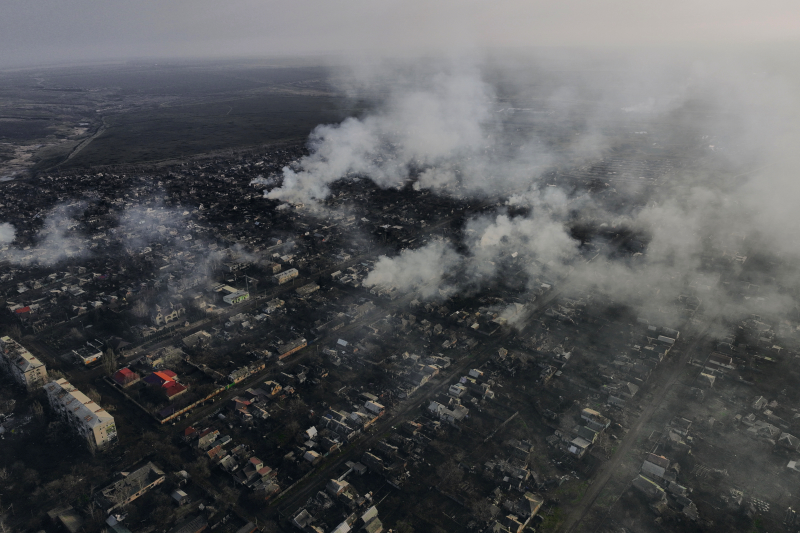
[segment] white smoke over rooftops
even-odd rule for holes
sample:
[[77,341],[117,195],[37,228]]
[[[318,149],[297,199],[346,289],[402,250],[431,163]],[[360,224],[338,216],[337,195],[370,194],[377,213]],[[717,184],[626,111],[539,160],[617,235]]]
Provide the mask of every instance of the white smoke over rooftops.
[[415,250],[404,250],[399,255],[392,258],[381,256],[376,263],[374,268],[363,282],[363,286],[372,287],[378,285],[397,288],[405,293],[414,293],[426,299],[438,298],[443,287],[445,276],[460,263],[461,258],[449,244],[442,241],[435,241]]
[[0,244],[5,244],[13,242],[15,238],[16,232],[14,226],[9,223],[2,223],[0,226]]
[[[614,80],[595,83],[595,69],[553,88],[547,100],[553,113],[531,116],[546,121],[544,133],[516,132],[514,124],[501,123],[498,98],[476,69],[446,69],[431,78],[410,75],[379,109],[363,118],[317,127],[310,141],[311,153],[291,169],[285,169],[282,187],[269,191],[268,197],[292,201],[323,200],[334,180],[361,174],[382,187],[398,187],[412,177],[416,187],[459,198],[507,198],[506,207],[467,220],[461,243],[466,251],[458,254],[453,245],[437,242],[390,257],[381,257],[364,285],[394,287],[428,300],[446,294],[475,291],[500,279],[509,263],[533,283],[540,274],[561,283],[569,271],[569,291],[598,290],[615,301],[652,309],[674,307],[677,297],[702,285],[704,312],[711,316],[731,317],[750,312],[779,312],[793,308],[793,298],[780,288],[800,282],[800,275],[788,266],[800,258],[796,228],[800,226],[796,208],[798,186],[792,149],[800,135],[794,125],[800,106],[795,95],[778,80],[746,75],[738,65],[726,72],[724,64],[696,65],[677,74],[655,68],[613,74]],[[741,298],[714,281],[706,259],[753,255],[755,251],[784,259],[774,262],[774,271],[757,280],[759,298]],[[543,170],[556,168],[568,184],[571,172],[595,176],[594,192],[562,190],[542,180]],[[580,242],[570,229],[577,220],[598,229],[591,262],[581,254]],[[604,246],[605,238],[622,242],[627,231],[643,241],[629,253]],[[615,142],[633,143],[642,141],[636,157],[614,154]],[[510,216],[508,209],[526,208],[525,216]],[[716,152],[706,150],[712,137]],[[760,164],[759,171],[741,173]]]

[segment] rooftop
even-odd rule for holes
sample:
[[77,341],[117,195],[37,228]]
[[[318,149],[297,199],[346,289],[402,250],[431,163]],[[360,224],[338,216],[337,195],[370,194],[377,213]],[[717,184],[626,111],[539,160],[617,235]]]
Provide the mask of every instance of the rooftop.
[[44,387],[48,393],[58,398],[59,403],[68,409],[72,410],[76,417],[85,419],[84,425],[92,428],[98,425],[114,420],[112,416],[96,403],[74,387],[64,377],[49,383]]
[[0,350],[8,360],[17,366],[21,372],[26,372],[45,365],[40,361],[25,348],[8,336],[5,336],[0,339]]

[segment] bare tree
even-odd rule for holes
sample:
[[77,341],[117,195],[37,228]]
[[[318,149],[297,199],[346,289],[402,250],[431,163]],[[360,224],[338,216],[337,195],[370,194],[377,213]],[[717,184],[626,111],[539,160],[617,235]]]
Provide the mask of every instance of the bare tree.
[[134,316],[140,318],[145,318],[148,314],[148,307],[143,299],[139,299],[135,304],[132,309]]
[[46,441],[51,444],[54,444],[62,440],[63,432],[63,425],[61,421],[53,421],[48,424],[46,435]]
[[210,470],[208,465],[205,460],[201,457],[191,464],[188,469],[192,477],[199,479],[207,479],[210,475]]
[[473,501],[470,504],[473,514],[480,522],[485,523],[489,521],[492,518],[491,505],[485,498],[478,498]]
[[239,495],[238,491],[230,487],[224,487],[221,491],[219,497],[222,501],[228,505],[234,505],[238,499]]
[[293,419],[298,419],[302,417],[307,414],[308,410],[307,404],[300,398],[296,398],[291,400],[288,404],[287,408],[289,412]]
[[294,437],[298,432],[300,428],[299,424],[296,420],[292,419],[286,424],[286,428],[290,435],[290,437]]
[[38,401],[34,401],[31,405],[31,410],[34,416],[41,422],[44,418],[44,412],[42,404]]
[[272,520],[268,520],[263,523],[261,531],[264,533],[279,533],[280,531],[278,524]]
[[86,396],[96,403],[100,404],[101,397],[98,391],[93,387],[88,387],[86,390]]
[[15,324],[11,326],[8,329],[9,336],[18,341],[20,341],[22,336],[20,326]]
[[397,522],[394,529],[399,533],[414,533],[414,528],[409,520],[402,520],[404,521]]
[[463,471],[454,461],[450,460],[438,466],[436,471],[442,485],[445,487],[458,483],[463,477]]
[[115,353],[113,349],[109,348],[103,356],[103,361],[102,361],[104,369],[107,375],[113,375],[117,368],[117,358]]

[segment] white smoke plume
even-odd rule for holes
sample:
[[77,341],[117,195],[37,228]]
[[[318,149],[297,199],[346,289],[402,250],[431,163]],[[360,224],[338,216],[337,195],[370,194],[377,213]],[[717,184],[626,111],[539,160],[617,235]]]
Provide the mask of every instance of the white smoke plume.
[[250,185],[253,186],[268,187],[273,186],[278,184],[278,180],[274,177],[270,177],[266,178],[262,175],[258,174],[255,178],[251,180]]
[[[117,219],[118,225],[111,231],[130,253],[137,253],[157,239],[178,239],[187,233],[190,228],[189,215],[184,215],[182,210],[165,206],[158,201],[151,204],[138,204],[129,206],[118,215]],[[171,232],[175,232],[174,237]]]
[[[550,88],[553,65],[509,64],[496,71],[494,66],[455,61],[449,62],[384,64],[376,67],[377,72],[348,71],[357,78],[355,82],[346,76],[345,92],[354,96],[384,94],[374,111],[361,118],[351,117],[336,125],[319,125],[311,134],[308,143],[310,154],[283,169],[281,186],[264,192],[267,198],[308,204],[326,199],[334,182],[352,176],[367,177],[382,188],[399,187],[413,179],[415,189],[430,189],[442,194],[500,198],[522,193],[538,184],[543,171],[556,165],[597,158],[610,146],[610,137],[605,130],[610,119],[621,124],[641,127],[641,120],[656,120],[681,107],[694,94],[696,74],[690,72],[687,79],[654,81],[649,84],[631,83],[639,91],[626,87],[620,92],[619,80],[566,79]],[[547,85],[544,94],[528,95],[526,83]],[[272,180],[258,177],[251,184],[271,186]],[[594,108],[585,102],[590,99],[599,100]],[[514,99],[530,107],[514,107]],[[486,78],[501,78],[493,86]],[[511,75],[525,72],[522,81]],[[540,73],[540,79],[526,72]],[[650,91],[663,92],[651,97]]]
[[[426,298],[476,291],[504,277],[509,268],[527,275],[532,289],[540,276],[559,282],[566,292],[597,291],[618,302],[657,312],[674,306],[680,295],[692,294],[703,300],[706,315],[728,318],[759,312],[784,312],[797,306],[787,287],[797,286],[800,276],[792,266],[800,257],[796,227],[800,227],[796,201],[800,190],[795,175],[798,114],[797,80],[775,75],[752,75],[753,67],[712,56],[708,61],[648,63],[637,57],[625,68],[600,69],[586,64],[572,72],[557,61],[535,65],[511,62],[491,73],[478,69],[445,69],[434,77],[405,72],[386,100],[367,116],[317,128],[311,138],[309,155],[285,170],[282,185],[266,196],[291,201],[318,201],[325,198],[333,181],[355,175],[367,177],[383,188],[398,187],[413,179],[415,188],[469,198],[506,199],[506,206],[466,221],[463,235],[452,245],[436,243],[392,257],[382,257],[364,285],[391,285]],[[581,224],[594,229],[589,253],[571,230]],[[571,177],[599,165],[592,192]],[[636,250],[619,252],[617,245],[632,239],[625,234],[635,234]],[[742,268],[745,261],[765,261],[769,269]],[[561,175],[559,187],[547,185],[553,173]],[[506,75],[508,83],[486,83]],[[528,67],[534,75],[515,78]]]
[[[38,264],[44,266],[50,266],[69,258],[82,258],[91,256],[93,243],[89,237],[82,231],[79,216],[86,209],[86,203],[59,204],[43,216],[44,222],[37,235],[35,244],[27,249],[11,247],[4,252],[0,252],[0,257],[14,264],[25,265]],[[155,203],[151,205],[132,205],[117,215],[117,225],[106,230],[112,242],[117,241],[130,253],[141,253],[143,249],[157,240],[170,240],[174,249],[188,245],[182,238],[189,231],[190,223],[181,211]],[[0,236],[9,235],[10,243],[14,237],[14,227],[5,224],[0,227]]]
[[61,205],[57,206],[45,215],[43,226],[39,232],[35,246],[28,249],[11,248],[2,254],[2,257],[13,264],[28,265],[36,263],[42,265],[52,265],[66,258],[83,256],[88,253],[85,240],[76,234],[74,230],[78,223],[74,218],[75,214],[83,209],[83,204]]
[[[385,188],[402,186],[409,178],[416,177],[416,187],[439,190],[452,189],[457,185],[482,194],[497,193],[492,188],[491,177],[500,156],[497,142],[501,135],[499,122],[493,113],[496,105],[492,88],[481,79],[479,72],[469,69],[465,71],[448,72],[433,75],[431,80],[412,88],[396,88],[379,110],[362,119],[350,118],[337,125],[321,125],[314,130],[309,141],[310,154],[298,161],[296,168],[284,167],[282,186],[265,193],[268,198],[297,202],[321,201],[328,195],[330,184],[349,175],[363,175]],[[530,160],[525,171],[530,173]]]
[[5,244],[13,242],[15,238],[16,231],[13,225],[9,223],[2,223],[0,226],[0,244]]
[[448,289],[444,278],[460,263],[461,258],[450,245],[442,241],[434,241],[416,250],[405,250],[395,257],[381,256],[363,283],[367,287],[382,286],[388,288],[395,288],[403,293],[416,295],[425,299],[438,298],[442,292]]
[[513,260],[521,265],[531,279],[541,274],[559,272],[576,258],[578,251],[578,244],[567,232],[563,223],[544,215],[511,218],[503,213],[495,216],[477,218],[468,222],[467,229],[468,237],[466,241],[469,251],[466,261],[468,279],[474,282],[490,281],[505,267],[503,263]]

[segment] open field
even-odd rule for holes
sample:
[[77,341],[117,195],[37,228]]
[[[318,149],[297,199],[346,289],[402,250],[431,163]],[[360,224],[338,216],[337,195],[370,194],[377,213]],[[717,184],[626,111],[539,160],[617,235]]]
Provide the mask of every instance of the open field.
[[332,122],[341,118],[330,97],[270,95],[154,109],[142,112],[113,115],[107,118],[104,131],[62,167],[126,164],[161,160],[221,150],[288,140],[303,140],[319,122]]
[[234,63],[192,63],[170,64],[132,63],[49,69],[26,69],[0,73],[0,177],[8,177],[21,172],[103,165],[136,164],[284,141],[302,140],[320,123],[337,122],[359,110],[334,90],[328,82],[328,71],[323,67],[238,62]]

